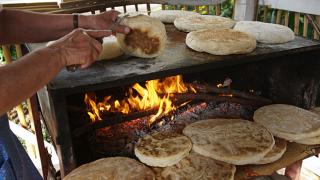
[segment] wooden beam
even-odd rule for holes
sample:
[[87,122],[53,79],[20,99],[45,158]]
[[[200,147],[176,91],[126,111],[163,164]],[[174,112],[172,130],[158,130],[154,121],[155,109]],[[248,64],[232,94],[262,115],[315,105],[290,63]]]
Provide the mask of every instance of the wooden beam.
[[264,6],[263,20],[263,22],[267,22],[268,18],[268,7],[266,6]]
[[299,35],[299,25],[300,25],[299,21],[300,17],[300,13],[296,12],[295,14],[294,23],[294,31],[295,35]]
[[[319,35],[315,29],[314,32],[314,39],[319,40]],[[315,23],[316,22],[319,26],[320,24],[320,16],[316,16],[315,20],[316,19]]]
[[282,10],[277,10],[276,20],[276,24],[281,24],[281,20]]
[[215,14],[218,16],[222,15],[221,14],[221,4],[217,4],[219,5],[215,5]]
[[287,26],[288,28],[289,24],[289,12],[287,12],[289,11],[285,12],[285,26]]
[[257,19],[258,1],[259,0],[235,0],[235,12],[234,19],[240,21],[244,20],[253,21]]
[[307,37],[308,33],[308,23],[309,25],[308,19],[306,15],[304,15],[304,20],[303,27],[304,25],[303,32],[303,37]]

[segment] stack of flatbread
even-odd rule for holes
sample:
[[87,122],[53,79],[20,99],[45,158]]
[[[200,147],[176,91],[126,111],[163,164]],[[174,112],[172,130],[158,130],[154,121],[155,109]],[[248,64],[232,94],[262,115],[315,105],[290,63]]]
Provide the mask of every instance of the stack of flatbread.
[[241,22],[237,22],[234,28],[234,30],[236,30],[247,33],[254,37],[255,37],[258,42],[265,43],[276,44],[289,42],[295,38],[294,32],[289,28],[283,25],[267,23],[255,21],[239,21]]
[[298,143],[311,145],[314,144],[320,144],[320,116],[317,114],[291,105],[279,104],[273,104],[275,105],[270,105],[262,107],[255,111],[254,116],[254,121],[262,125],[268,129],[275,136],[289,141],[293,141]]
[[204,120],[188,125],[183,131],[183,133],[190,138],[193,144],[193,150],[202,155],[214,159],[236,165],[253,164],[258,162],[264,158],[272,149],[275,143],[273,136],[267,129],[260,125],[246,120],[238,119],[210,119],[208,120]]
[[154,18],[158,19],[163,22],[166,23],[174,23],[175,19],[179,17],[194,16],[200,15],[198,13],[190,11],[174,10],[161,10],[159,11],[155,11],[150,13],[150,16]]

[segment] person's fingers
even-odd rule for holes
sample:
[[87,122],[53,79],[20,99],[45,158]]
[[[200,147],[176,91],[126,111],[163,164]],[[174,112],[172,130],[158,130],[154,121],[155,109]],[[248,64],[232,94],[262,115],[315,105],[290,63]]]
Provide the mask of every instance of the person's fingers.
[[106,37],[112,35],[112,31],[110,30],[85,30],[84,33],[85,33],[91,37],[95,39],[100,38]]
[[101,43],[95,39],[92,39],[91,37],[91,43],[94,48],[97,52],[99,55],[102,50],[102,48],[103,48]]
[[120,12],[113,10],[108,11],[110,12],[111,20],[114,22],[117,20],[118,16],[120,13]]
[[130,29],[129,27],[121,25],[116,26],[113,30],[114,32],[119,33],[125,34],[129,34],[131,30]]

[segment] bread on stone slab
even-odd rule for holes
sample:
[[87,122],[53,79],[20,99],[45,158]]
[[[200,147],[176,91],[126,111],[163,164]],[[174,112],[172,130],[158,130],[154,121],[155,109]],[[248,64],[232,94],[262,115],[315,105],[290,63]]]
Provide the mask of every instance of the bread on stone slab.
[[248,34],[241,32],[229,29],[207,29],[201,30],[191,32],[187,34],[186,41],[187,46],[192,49],[199,52],[204,52],[209,53],[215,55],[221,55],[240,54],[244,54],[252,52],[256,47],[256,40]]
[[237,22],[234,28],[234,30],[236,30],[247,33],[256,38],[257,41],[263,43],[277,44],[281,43],[285,43],[294,40],[295,36],[293,31],[289,28],[283,25],[267,23],[255,21],[239,21],[241,22]]

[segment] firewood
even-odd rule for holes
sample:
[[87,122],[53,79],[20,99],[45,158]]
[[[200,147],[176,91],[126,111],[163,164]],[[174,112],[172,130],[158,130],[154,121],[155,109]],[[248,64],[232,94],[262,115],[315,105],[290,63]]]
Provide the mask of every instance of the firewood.
[[246,99],[256,101],[267,104],[271,104],[272,102],[272,101],[266,98],[261,97],[256,95],[250,94],[237,90],[235,90],[227,88],[219,88],[215,86],[205,85],[197,83],[192,83],[191,86],[195,88],[198,91],[196,92],[207,93],[211,93],[222,94],[231,95],[231,93],[233,97],[237,97]]

